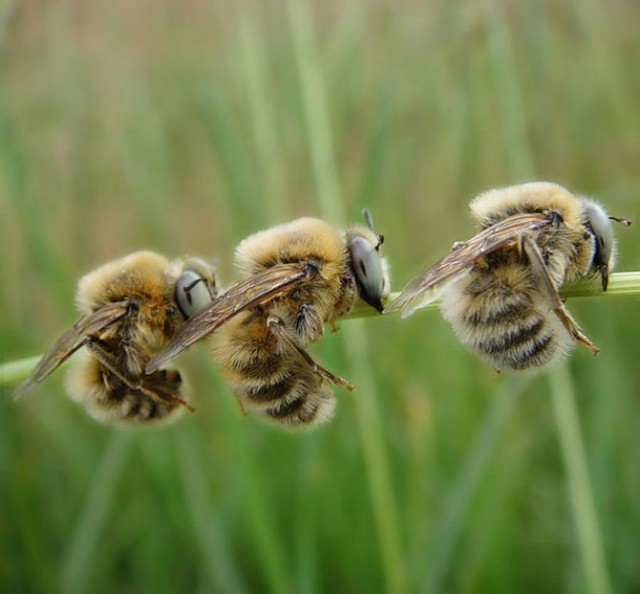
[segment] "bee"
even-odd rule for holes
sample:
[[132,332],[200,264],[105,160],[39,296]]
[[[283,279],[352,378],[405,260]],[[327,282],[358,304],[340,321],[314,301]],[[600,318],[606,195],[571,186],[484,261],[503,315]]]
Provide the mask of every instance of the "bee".
[[149,423],[176,417],[183,408],[191,408],[181,396],[182,377],[176,369],[161,369],[149,375],[144,374],[144,367],[155,351],[165,345],[184,321],[217,297],[214,267],[198,257],[171,262],[155,252],[139,251],[106,264],[83,276],[78,283],[76,303],[82,314],[75,324],[61,336],[42,358],[31,374],[13,395],[17,398],[42,381],[80,349],[66,377],[66,389],[71,398],[83,405],[92,417],[104,422]]
[[607,289],[608,275],[614,264],[616,249],[611,220],[629,226],[630,221],[608,216],[603,207],[595,201],[575,195],[555,183],[535,182],[489,191],[479,195],[470,204],[472,216],[480,223],[481,231],[468,241],[455,243],[451,252],[408,284],[398,297],[385,309],[385,313],[399,308],[404,318],[442,294],[442,313],[464,345],[498,370],[505,368],[519,370],[542,367],[568,353],[577,340],[595,354],[599,350],[582,331],[565,306],[558,292],[563,284],[599,273],[603,291]]
[[335,398],[327,382],[353,390],[349,383],[320,366],[304,348],[322,335],[326,323],[337,329],[336,321],[351,310],[359,297],[379,311],[383,310],[382,301],[389,293],[388,266],[379,251],[384,238],[374,233],[370,214],[365,210],[368,227],[352,227],[341,233],[324,221],[314,218],[302,218],[255,233],[242,241],[235,250],[235,261],[243,276],[221,296],[183,325],[165,348],[148,363],[146,372],[155,373],[163,363],[198,340],[212,333],[213,357],[226,381],[239,400],[242,410],[255,412],[276,423],[293,428],[311,427],[330,420],[335,406]]

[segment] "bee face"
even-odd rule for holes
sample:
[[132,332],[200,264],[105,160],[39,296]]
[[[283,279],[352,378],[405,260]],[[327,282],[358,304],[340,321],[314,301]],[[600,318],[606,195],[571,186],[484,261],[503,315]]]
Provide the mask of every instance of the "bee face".
[[187,403],[181,398],[182,379],[178,370],[164,369],[148,376],[144,372],[144,367],[155,351],[166,344],[185,319],[217,296],[214,268],[199,258],[170,262],[154,252],[142,251],[108,263],[82,277],[79,282],[76,300],[82,315],[72,328],[65,332],[43,357],[31,375],[15,393],[18,397],[43,380],[66,360],[79,350],[68,373],[66,385],[69,395],[84,406],[93,417],[106,422],[146,423],[175,418]]
[[351,260],[351,264],[359,290],[360,296],[364,301],[379,311],[383,311],[382,298],[388,296],[388,274],[385,261],[380,255],[379,250],[383,241],[381,237],[366,229],[353,228],[346,231],[347,243]]
[[236,249],[236,263],[243,277],[216,300],[181,326],[167,346],[146,365],[147,373],[155,373],[163,363],[195,342],[213,333],[213,357],[244,410],[257,412],[273,422],[293,428],[305,428],[326,422],[331,416],[336,403],[327,381],[351,389],[350,384],[321,367],[305,350],[308,344],[323,334],[325,323],[334,324],[340,316],[350,311],[360,296],[380,311],[380,300],[388,290],[387,268],[379,253],[381,238],[368,229],[355,227],[341,233],[322,220],[311,218],[303,218],[259,232],[242,241]]
[[451,252],[408,285],[397,300],[384,311],[399,308],[406,316],[442,293],[442,312],[463,344],[497,369],[507,368],[516,370],[539,368],[566,355],[577,340],[595,353],[599,351],[579,328],[558,294],[562,285],[596,272],[600,273],[604,289],[615,251],[614,237],[609,220],[603,208],[595,202],[577,197],[557,184],[536,182],[487,192],[472,200],[471,211],[483,229],[467,242],[458,242]]
[[213,268],[205,261],[195,258],[190,258],[180,265],[182,271],[177,280],[175,288],[175,301],[185,319],[189,318],[209,304],[217,295],[217,290]]
[[590,268],[601,276],[602,286],[603,290],[607,290],[609,271],[613,267],[615,256],[615,240],[611,221],[603,207],[594,201],[583,198],[582,201],[586,218],[585,226],[593,236],[594,240],[594,246],[593,255]]

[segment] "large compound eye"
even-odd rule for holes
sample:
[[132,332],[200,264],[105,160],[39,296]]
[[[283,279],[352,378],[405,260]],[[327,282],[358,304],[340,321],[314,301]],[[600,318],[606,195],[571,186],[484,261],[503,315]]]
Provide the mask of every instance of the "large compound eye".
[[382,260],[375,246],[364,238],[359,236],[352,237],[349,247],[355,276],[360,290],[360,295],[363,300],[379,311],[382,311],[383,307],[381,300],[384,290],[384,284],[385,280],[383,268]]
[[601,275],[603,291],[607,288],[609,272],[612,267],[615,246],[612,226],[608,216],[604,209],[598,203],[585,199],[583,200],[585,212],[587,216],[587,226],[593,234],[595,241],[595,247],[592,265],[592,269]]
[[176,284],[176,301],[185,318],[189,318],[206,306],[212,302],[213,298],[209,288],[208,284],[204,278],[195,272],[190,270],[185,270],[180,276]]

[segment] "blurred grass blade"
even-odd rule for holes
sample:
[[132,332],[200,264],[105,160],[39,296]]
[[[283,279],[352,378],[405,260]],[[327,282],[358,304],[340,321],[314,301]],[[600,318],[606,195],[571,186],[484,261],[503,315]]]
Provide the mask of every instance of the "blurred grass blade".
[[319,65],[315,56],[311,10],[307,0],[288,0],[288,6],[297,70],[300,82],[305,120],[310,145],[312,162],[319,206],[325,217],[333,219],[332,223],[340,223],[346,219],[334,159],[334,152],[329,113],[326,101],[326,95]]
[[387,586],[387,591],[396,594],[408,591],[405,558],[401,539],[399,513],[392,485],[390,463],[384,437],[384,426],[378,404],[379,396],[371,371],[368,344],[365,325],[361,319],[352,323],[343,338],[354,382],[358,387],[358,392],[355,396],[356,412],[360,440],[363,449],[370,486],[374,516],[377,526],[378,538]]
[[196,442],[191,434],[183,431],[177,435],[177,445],[179,456],[186,502],[189,510],[195,535],[200,545],[211,587],[216,591],[231,594],[241,594],[248,591],[229,554],[232,549],[229,542],[227,542],[215,514],[206,480],[207,473],[201,462],[200,451]]
[[296,472],[302,479],[298,484],[296,496],[296,509],[292,512],[296,515],[294,540],[295,546],[294,562],[296,569],[295,573],[294,590],[295,594],[320,594],[322,581],[320,571],[322,559],[319,553],[319,543],[318,532],[319,517],[309,512],[309,503],[317,493],[317,484],[311,478],[311,471],[317,464],[325,444],[318,438],[314,436],[297,445],[299,449],[297,459],[297,465]]
[[88,588],[89,575],[93,566],[93,558],[97,553],[98,545],[110,516],[120,477],[128,459],[134,440],[133,434],[125,430],[115,430],[108,444],[87,496],[84,509],[79,515],[79,521],[66,555],[62,569],[63,591],[69,594],[91,591],[96,588]]
[[[384,443],[381,418],[377,406],[377,395],[368,362],[369,358],[365,325],[360,321],[350,324],[349,332],[342,335],[354,381],[362,395],[356,398],[359,432],[369,479],[374,515],[387,590],[393,594],[400,594],[407,591],[407,578],[399,525],[399,515],[392,487],[388,457]],[[288,5],[297,70],[300,81],[303,105],[317,190],[319,208],[323,217],[334,223],[344,224],[345,216],[335,163],[330,121],[324,85],[315,53],[310,4],[305,0],[289,0]]]
[[574,517],[587,591],[591,594],[609,594],[611,590],[603,545],[598,525],[593,494],[589,476],[584,443],[580,428],[574,387],[568,366],[563,364],[550,371],[549,377],[553,407],[559,435],[561,449],[567,475],[567,484],[570,504]]
[[3,54],[6,46],[5,42],[5,38],[10,22],[19,3],[18,0],[5,0],[2,7],[0,7],[0,62],[4,58]]
[[[608,594],[610,590],[602,546],[597,528],[591,490],[589,483],[583,445],[578,423],[571,380],[566,367],[560,367],[550,373],[551,385],[558,432],[562,447],[571,495],[570,501],[576,521],[585,570],[587,586],[591,594]],[[485,24],[488,35],[489,52],[494,73],[496,95],[502,106],[501,115],[506,152],[510,162],[510,172],[517,179],[522,180],[535,178],[536,168],[529,140],[525,117],[526,109],[523,95],[518,84],[519,70],[516,65],[505,4],[499,0],[483,0]]]
[[20,381],[26,378],[41,359],[40,355],[35,356],[7,363],[0,365],[0,386],[5,386],[12,383]]
[[[248,531],[251,536],[250,548],[255,549],[261,568],[264,572],[264,583],[261,589],[276,594],[290,592],[289,554],[284,543],[284,537],[278,529],[273,512],[275,505],[270,492],[267,488],[262,466],[259,461],[260,455],[252,445],[247,432],[249,428],[243,417],[239,418],[237,414],[238,406],[235,398],[229,398],[225,416],[226,434],[227,442],[231,451],[230,456],[233,461],[233,471],[240,476],[243,484],[241,503],[243,517],[249,527]],[[222,394],[226,389],[218,375],[211,370],[207,378],[213,388],[213,393]]]
[[386,87],[378,100],[377,115],[364,167],[357,194],[357,204],[362,208],[368,208],[375,212],[375,206],[379,196],[382,178],[385,171],[385,166],[393,144],[391,132],[393,128],[394,118],[394,107],[392,99],[392,92]]
[[502,0],[482,0],[483,13],[488,40],[488,46],[494,82],[494,91],[495,99],[498,103],[505,145],[505,153],[511,171],[522,181],[533,178],[535,173],[532,153],[527,136],[526,118],[523,97],[518,84],[518,71],[515,61],[509,25]]
[[289,211],[286,199],[285,184],[281,162],[281,153],[278,140],[273,109],[273,100],[268,83],[269,75],[263,38],[259,23],[255,23],[254,12],[249,13],[244,7],[244,3],[240,3],[238,20],[249,106],[255,142],[259,172],[262,178],[261,191],[264,201],[268,206],[266,219],[274,223],[279,223],[286,219]]
[[445,504],[444,510],[437,516],[440,518],[434,532],[432,549],[428,557],[421,591],[430,594],[449,591],[444,586],[447,573],[450,568],[452,557],[464,523],[466,513],[497,443],[503,435],[504,428],[515,406],[529,382],[529,376],[509,375],[505,376],[501,389],[494,395],[492,403],[470,443],[459,473],[449,494],[444,498]]

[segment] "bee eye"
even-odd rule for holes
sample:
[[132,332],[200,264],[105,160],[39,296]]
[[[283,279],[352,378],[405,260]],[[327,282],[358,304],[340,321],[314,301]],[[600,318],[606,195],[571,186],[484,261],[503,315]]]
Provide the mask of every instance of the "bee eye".
[[202,277],[193,271],[187,270],[180,275],[176,284],[176,292],[175,296],[177,305],[186,319],[192,316],[211,302],[213,298],[207,283]]
[[583,199],[583,206],[586,217],[585,227],[594,239],[594,248],[592,264],[592,270],[600,274],[602,279],[602,285],[604,291],[607,287],[609,273],[613,265],[615,246],[613,231],[610,219],[602,206],[595,202],[587,199]]
[[377,250],[378,246],[373,245],[368,241],[362,237],[357,236],[352,239],[349,247],[352,261],[353,268],[362,299],[380,311],[382,311],[382,305],[381,300],[384,289],[384,272],[381,258]]

